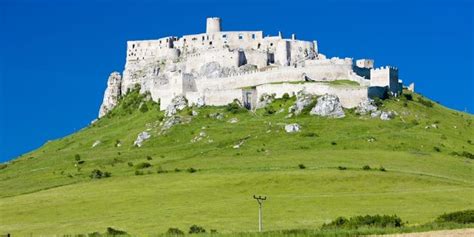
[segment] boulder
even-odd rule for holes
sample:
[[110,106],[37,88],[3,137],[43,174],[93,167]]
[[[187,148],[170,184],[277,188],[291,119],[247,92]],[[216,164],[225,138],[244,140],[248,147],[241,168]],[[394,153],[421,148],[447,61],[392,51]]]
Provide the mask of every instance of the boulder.
[[294,124],[289,124],[285,125],[285,130],[288,134],[289,133],[299,132],[301,128],[299,124],[293,123]]
[[144,141],[148,140],[151,136],[147,131],[142,131],[144,132],[139,133],[135,141],[134,142],[134,146],[141,147]]
[[367,100],[364,100],[360,102],[355,111],[360,114],[362,115],[369,114],[378,110],[377,106],[375,105],[375,101],[372,99],[368,98]]
[[92,149],[93,148],[101,144],[101,141],[100,140],[96,140],[92,145]]
[[187,107],[187,101],[185,97],[181,95],[179,96],[174,97],[171,102],[168,106],[165,111],[165,116],[168,117],[172,116],[176,114],[180,111]]
[[304,108],[308,106],[313,102],[314,96],[310,94],[308,94],[304,91],[299,91],[296,96],[297,98],[295,104],[290,107],[289,109],[289,113],[293,113],[296,115],[300,114],[303,110]]
[[205,106],[205,101],[203,97],[199,97],[196,102],[196,104],[195,104],[197,108],[201,108],[201,107]]
[[120,99],[121,95],[121,88],[122,78],[119,72],[112,72],[109,76],[108,78],[107,87],[104,93],[103,101],[100,107],[99,114],[99,118],[105,115],[110,111],[118,104],[118,100]]
[[327,94],[317,99],[317,103],[316,105],[310,112],[311,115],[317,115],[327,117],[336,118],[340,118],[345,117],[345,115],[338,97],[335,95],[331,95]]
[[382,111],[380,115],[380,119],[383,120],[390,120],[395,117],[395,113],[392,111],[386,111],[388,112]]
[[228,120],[228,122],[234,124],[232,123],[237,123],[239,120],[236,118],[230,118],[232,119]]
[[177,116],[172,116],[168,118],[162,123],[161,132],[164,132],[168,130],[173,126],[177,124],[181,123],[181,118]]

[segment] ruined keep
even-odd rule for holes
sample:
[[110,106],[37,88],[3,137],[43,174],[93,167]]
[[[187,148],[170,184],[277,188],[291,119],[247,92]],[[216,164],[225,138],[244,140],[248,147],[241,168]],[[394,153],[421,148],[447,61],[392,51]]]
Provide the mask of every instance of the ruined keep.
[[[205,33],[186,35],[180,37],[170,36],[152,40],[144,40],[128,41],[125,68],[121,77],[116,71],[109,78],[108,86],[104,94],[104,100],[98,117],[103,116],[115,106],[119,97],[139,83],[142,93],[150,92],[153,101],[160,101],[160,108],[165,109],[176,96],[184,96],[190,104],[224,105],[238,99],[250,109],[255,108],[256,101],[264,94],[274,94],[279,97],[286,93],[293,94],[302,90],[316,95],[331,94],[338,96],[344,108],[352,108],[369,97],[382,97],[387,93],[398,95],[403,87],[398,77],[398,69],[393,67],[374,68],[374,59],[358,59],[354,65],[352,58],[328,58],[319,52],[317,41],[297,40],[293,33],[290,39],[283,38],[281,32],[276,36],[264,36],[263,31],[223,31],[221,18],[215,17],[207,18]],[[336,86],[329,82],[337,80],[348,80],[357,82],[360,86]]]

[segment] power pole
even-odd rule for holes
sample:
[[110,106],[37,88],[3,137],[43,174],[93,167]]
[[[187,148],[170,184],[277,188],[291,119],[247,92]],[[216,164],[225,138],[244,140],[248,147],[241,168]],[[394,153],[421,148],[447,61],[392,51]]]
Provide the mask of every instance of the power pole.
[[256,199],[259,205],[259,232],[262,232],[263,230],[263,214],[262,210],[263,202],[264,201],[268,198],[265,196],[258,196],[254,195],[253,198]]

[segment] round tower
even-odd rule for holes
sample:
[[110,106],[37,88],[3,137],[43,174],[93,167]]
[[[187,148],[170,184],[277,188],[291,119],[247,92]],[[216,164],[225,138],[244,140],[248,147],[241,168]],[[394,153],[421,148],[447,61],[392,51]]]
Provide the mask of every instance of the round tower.
[[221,19],[218,17],[209,17],[208,19],[207,17],[206,33],[211,33],[220,32],[221,30]]

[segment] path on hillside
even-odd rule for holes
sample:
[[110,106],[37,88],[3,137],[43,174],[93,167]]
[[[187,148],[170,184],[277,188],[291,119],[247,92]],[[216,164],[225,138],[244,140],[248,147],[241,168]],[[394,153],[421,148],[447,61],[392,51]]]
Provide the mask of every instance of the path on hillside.
[[460,229],[448,230],[434,231],[415,233],[394,234],[388,235],[376,235],[374,236],[393,237],[469,237],[474,236],[474,228],[470,228],[468,229]]

